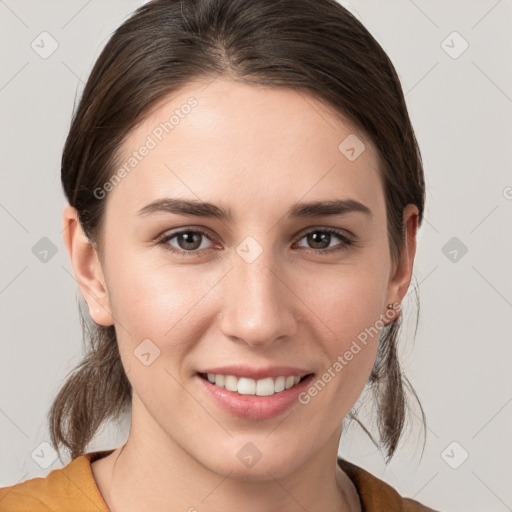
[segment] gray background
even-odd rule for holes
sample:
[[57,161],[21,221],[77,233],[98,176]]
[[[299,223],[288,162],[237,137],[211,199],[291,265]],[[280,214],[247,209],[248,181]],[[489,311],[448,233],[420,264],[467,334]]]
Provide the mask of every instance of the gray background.
[[[425,222],[420,230],[414,275],[419,288],[421,307],[419,329],[413,341],[415,311],[412,290],[405,302],[406,323],[401,344],[404,367],[422,401],[428,420],[427,440],[423,456],[421,432],[416,422],[390,465],[386,469],[382,456],[354,424],[342,440],[340,454],[390,483],[402,493],[440,510],[497,511],[512,510],[512,435],[511,337],[512,185],[510,144],[512,140],[511,0],[449,1],[405,0],[385,1],[341,2],[354,12],[387,51],[398,71],[423,156],[428,189]],[[1,73],[0,78],[1,181],[0,218],[2,231],[0,283],[1,332],[0,373],[0,487],[46,474],[68,462],[55,459],[49,448],[45,414],[64,377],[81,358],[81,335],[76,302],[79,293],[62,239],[61,215],[65,202],[60,183],[60,157],[75,101],[99,52],[114,29],[143,1],[117,0],[30,1],[0,0]],[[104,429],[87,450],[114,448],[125,441],[128,427],[128,423]],[[46,59],[30,46],[34,40],[39,52],[50,51],[52,42],[45,30],[59,45]],[[43,256],[40,247],[49,245],[48,237],[57,253]]]

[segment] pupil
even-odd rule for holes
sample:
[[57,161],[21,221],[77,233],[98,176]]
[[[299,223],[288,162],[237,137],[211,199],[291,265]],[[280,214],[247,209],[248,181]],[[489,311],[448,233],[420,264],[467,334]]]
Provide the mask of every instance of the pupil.
[[[310,235],[310,241],[315,248],[323,248],[328,247],[330,234],[328,233],[319,233],[317,232]],[[316,247],[315,244],[317,244],[320,243],[321,247]],[[322,247],[322,240],[321,241],[322,238],[324,243]],[[327,245],[325,245],[326,240],[327,241]]]
[[192,247],[188,246],[182,248],[189,249],[196,249],[198,248],[200,244],[197,244],[197,239],[194,244],[194,237],[199,238],[200,235],[195,233],[189,232],[185,233],[182,233],[182,238],[184,241],[185,245],[190,244],[192,244]]

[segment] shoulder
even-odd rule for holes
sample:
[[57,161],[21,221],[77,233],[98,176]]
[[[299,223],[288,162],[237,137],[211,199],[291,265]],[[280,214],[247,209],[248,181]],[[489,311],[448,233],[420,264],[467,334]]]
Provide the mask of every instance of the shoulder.
[[11,486],[0,488],[0,511],[5,512],[62,512],[72,510],[80,510],[84,512],[109,512],[94,480],[91,469],[91,462],[103,452],[92,452],[75,458],[63,468],[53,470],[45,477],[33,478]]
[[403,497],[391,486],[362,468],[343,459],[338,458],[338,464],[345,473],[350,477],[358,492],[364,512],[371,512],[385,510],[392,510],[398,512],[440,512],[427,507],[412,499]]

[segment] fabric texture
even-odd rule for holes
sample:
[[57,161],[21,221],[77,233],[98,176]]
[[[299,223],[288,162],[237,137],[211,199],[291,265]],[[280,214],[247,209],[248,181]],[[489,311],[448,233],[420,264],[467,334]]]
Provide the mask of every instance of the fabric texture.
[[[0,512],[110,512],[100,493],[94,478],[91,467],[92,462],[108,455],[115,450],[90,452],[78,457],[62,468],[53,470],[45,477],[33,478],[11,486],[0,489]],[[437,512],[413,500],[401,497],[395,489],[365,470],[343,459],[338,458],[338,464],[353,482],[359,495],[363,512],[382,512],[386,511],[401,512]]]

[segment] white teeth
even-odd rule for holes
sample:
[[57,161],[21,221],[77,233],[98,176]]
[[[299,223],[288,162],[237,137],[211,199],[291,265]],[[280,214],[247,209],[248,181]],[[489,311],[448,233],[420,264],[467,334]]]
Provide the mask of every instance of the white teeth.
[[238,388],[238,380],[235,376],[229,375],[225,377],[225,383],[224,387],[228,390],[231,391],[236,392]]
[[207,373],[207,379],[209,382],[225,389],[245,395],[270,396],[288,389],[298,384],[301,380],[301,376],[280,376],[276,378],[269,377],[257,380],[244,377],[237,378],[236,376],[230,375],[213,374]]
[[256,383],[253,379],[247,378],[240,378],[238,381],[237,391],[240,394],[254,395],[256,392]]
[[280,392],[285,390],[285,377],[281,377],[283,376],[276,378],[275,383],[275,392]]
[[270,378],[266,378],[258,380],[256,384],[256,395],[261,396],[269,396],[275,394],[275,387],[273,378],[269,377]]

